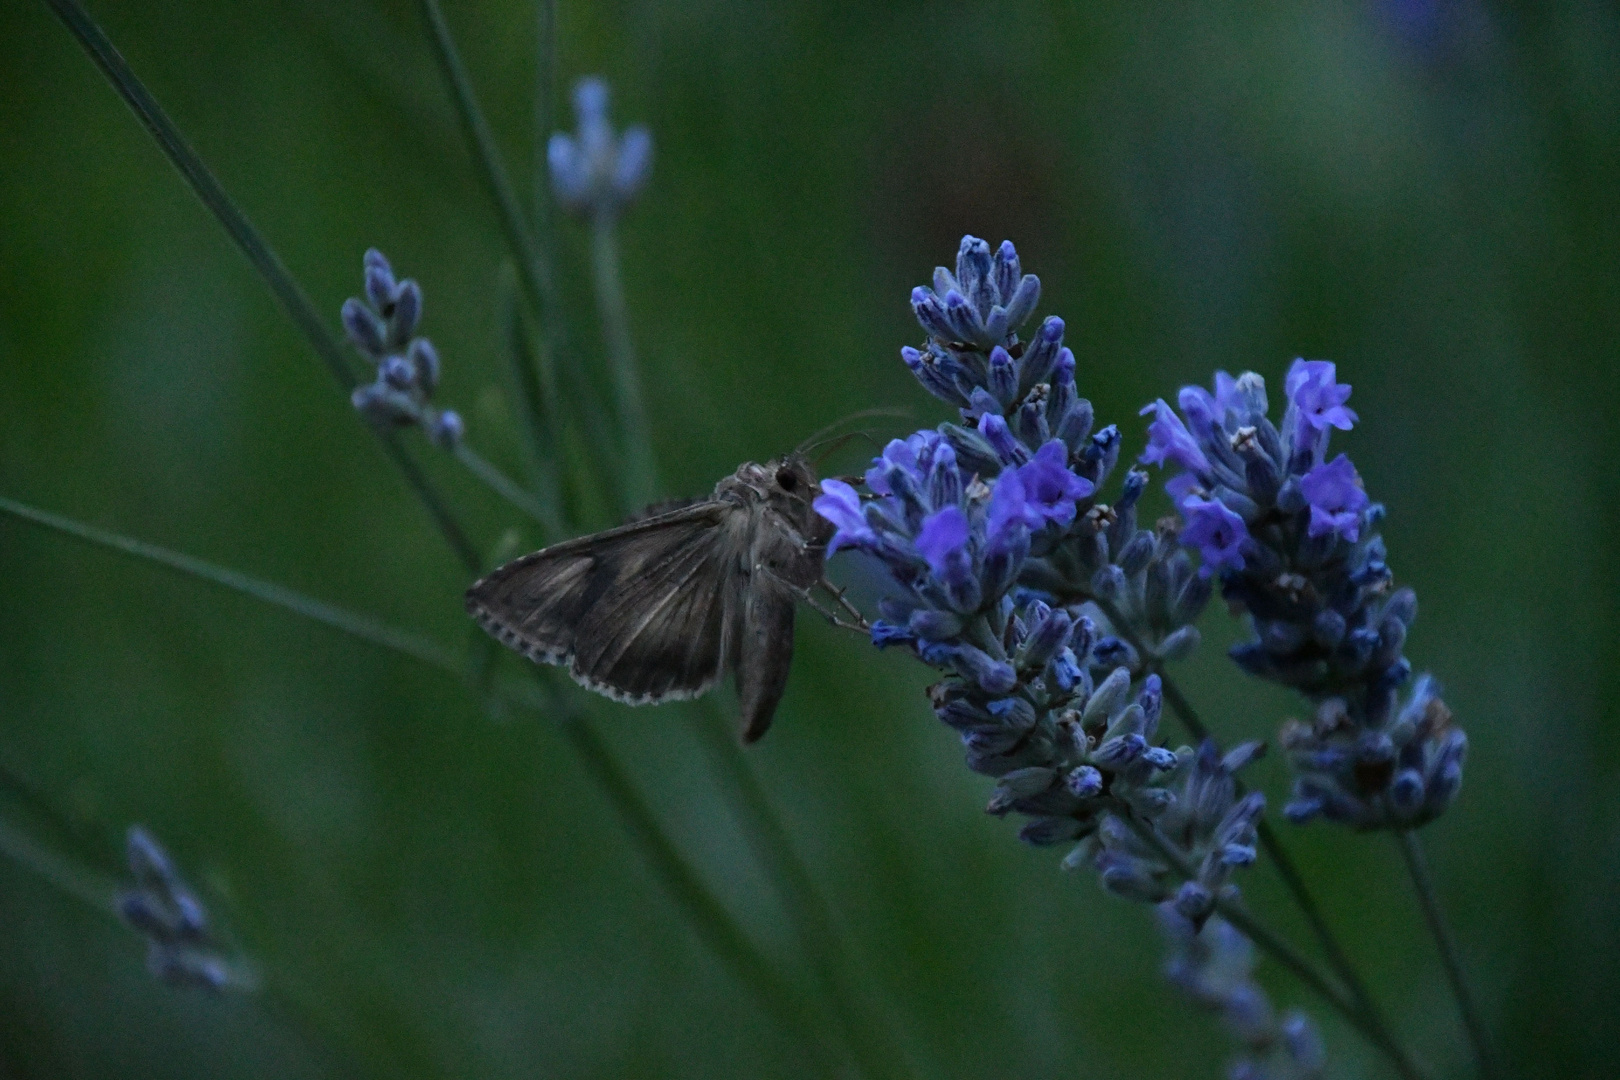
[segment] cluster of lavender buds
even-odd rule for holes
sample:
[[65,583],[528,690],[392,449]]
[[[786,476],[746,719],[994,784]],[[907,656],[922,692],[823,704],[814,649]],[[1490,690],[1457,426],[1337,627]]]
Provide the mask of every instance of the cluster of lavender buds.
[[652,162],[652,138],[646,126],[634,125],[616,135],[609,119],[609,88],[602,79],[591,77],[581,79],[574,87],[573,100],[578,121],[577,136],[559,132],[552,135],[546,148],[554,195],[561,206],[580,217],[613,216],[633,201],[645,185]]
[[1280,429],[1269,420],[1265,381],[1255,373],[1216,376],[1213,392],[1192,385],[1179,391],[1180,415],[1161,399],[1142,410],[1153,415],[1143,461],[1181,469],[1166,485],[1185,522],[1180,541],[1201,553],[1201,576],[1218,575],[1224,598],[1250,619],[1255,639],[1232,648],[1232,657],[1248,673],[1292,687],[1308,697],[1316,711],[1310,723],[1288,723],[1281,738],[1296,774],[1294,794],[1284,813],[1298,823],[1320,815],[1362,829],[1416,827],[1438,816],[1458,793],[1467,743],[1429,677],[1418,679],[1404,705],[1398,695],[1412,673],[1402,650],[1417,607],[1412,589],[1394,589],[1383,542],[1376,532],[1384,508],[1369,501],[1355,467],[1344,454],[1327,458],[1331,430],[1348,430],[1358,418],[1346,404],[1352,387],[1337,382],[1332,362],[1296,360],[1285,378],[1287,404]]
[[170,985],[199,987],[214,991],[241,984],[218,951],[204,907],[179,875],[163,847],[144,829],[133,825],[127,835],[127,860],[135,885],[119,894],[117,904],[121,919],[148,939],[147,965],[151,975]]
[[856,549],[881,562],[892,585],[872,629],[874,644],[905,647],[946,676],[929,691],[937,717],[961,734],[970,769],[1000,780],[988,810],[1028,816],[1020,836],[1035,845],[1081,840],[1070,862],[1092,859],[1110,890],[1155,902],[1178,892],[1169,868],[1138,852],[1124,835],[1144,823],[1164,820],[1163,838],[1199,869],[1188,903],[1206,918],[1198,893],[1214,896],[1252,828],[1258,801],[1227,822],[1229,806],[1204,796],[1210,768],[1235,769],[1251,751],[1212,767],[1190,749],[1179,754],[1155,743],[1162,699],[1160,684],[1096,605],[1106,599],[1137,643],[1191,647],[1186,629],[1210,594],[1172,532],[1157,534],[1135,528],[1135,507],[1147,474],[1132,472],[1112,507],[1095,499],[1120,456],[1120,434],[1112,425],[1094,433],[1092,408],[1075,390],[1073,353],[1063,345],[1064,322],[1048,317],[1026,343],[1016,334],[1039,302],[1039,279],[1023,274],[1012,243],[995,251],[971,235],[961,242],[955,272],[937,269],[933,287],[914,290],[912,306],[929,340],[901,356],[925,388],[958,408],[961,420],[890,442],[865,475],[868,498],[836,478],[825,481],[814,508],[837,528],[828,550]]
[[1171,950],[1165,969],[1168,980],[1196,1005],[1218,1016],[1245,1051],[1229,1068],[1230,1080],[1316,1080],[1324,1074],[1325,1052],[1317,1028],[1303,1012],[1291,1011],[1278,1018],[1266,993],[1253,979],[1253,943],[1217,915],[1201,927],[1168,902],[1159,906],[1160,924]]
[[465,432],[462,418],[453,410],[436,410],[431,401],[439,381],[440,367],[436,350],[428,338],[413,336],[422,312],[422,292],[414,279],[397,280],[388,260],[374,248],[364,255],[365,300],[354,296],[344,302],[340,316],[347,335],[352,344],[378,368],[375,381],[356,388],[351,397],[354,408],[373,422],[386,425],[419,427],[437,444],[448,449],[457,446]]

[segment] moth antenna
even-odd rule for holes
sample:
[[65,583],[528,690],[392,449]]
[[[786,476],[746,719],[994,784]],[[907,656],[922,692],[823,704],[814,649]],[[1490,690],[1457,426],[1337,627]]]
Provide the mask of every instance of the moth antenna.
[[842,426],[853,421],[874,418],[909,419],[911,414],[909,409],[894,407],[879,407],[859,411],[842,417],[809,436],[794,452],[799,456],[805,456],[818,447],[821,441]]
[[845,433],[827,440],[826,448],[813,460],[818,469],[822,461],[850,441],[859,438],[863,438],[870,442],[874,449],[879,449],[879,442],[870,431],[862,430]]

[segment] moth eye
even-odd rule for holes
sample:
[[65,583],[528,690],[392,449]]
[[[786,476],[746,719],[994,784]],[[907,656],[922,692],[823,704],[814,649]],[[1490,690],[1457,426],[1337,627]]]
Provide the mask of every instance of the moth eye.
[[776,482],[784,491],[793,492],[798,487],[798,478],[792,470],[784,467],[778,470],[775,478]]

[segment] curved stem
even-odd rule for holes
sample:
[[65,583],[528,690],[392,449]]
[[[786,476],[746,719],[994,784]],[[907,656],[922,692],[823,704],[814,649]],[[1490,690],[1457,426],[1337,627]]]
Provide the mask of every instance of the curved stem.
[[[1403,1080],[1424,1080],[1423,1074],[1384,1028],[1367,1015],[1353,995],[1333,983],[1285,939],[1260,922],[1238,901],[1218,896],[1215,907],[1225,919],[1286,968],[1341,1015],[1387,1057]],[[1190,880],[1196,878],[1196,870],[1183,852],[1165,839],[1151,822],[1144,821],[1127,810],[1118,815],[1183,878]]]
[[1475,1005],[1464,974],[1456,941],[1444,916],[1419,838],[1414,830],[1397,830],[1395,834],[1426,921],[1437,947],[1475,1056],[1480,1076],[1491,1080],[1502,1075],[1492,1049],[1489,1033]]

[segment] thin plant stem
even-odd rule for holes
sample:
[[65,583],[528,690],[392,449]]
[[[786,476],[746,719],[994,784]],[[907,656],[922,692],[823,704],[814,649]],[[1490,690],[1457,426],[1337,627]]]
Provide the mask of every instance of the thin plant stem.
[[90,871],[36,842],[27,833],[0,819],[0,853],[45,880],[60,892],[90,907],[117,918],[118,914],[116,901],[117,885],[101,874]]
[[1429,929],[1434,939],[1475,1056],[1479,1073],[1486,1080],[1495,1080],[1502,1075],[1492,1047],[1489,1033],[1475,1004],[1464,974],[1457,943],[1442,910],[1421,843],[1414,829],[1400,829],[1395,835]]
[[[1373,1025],[1391,1042],[1395,1041],[1379,1008],[1332,929],[1282,840],[1263,817],[1257,828],[1258,840],[1320,945],[1329,963]],[[1165,700],[1194,739],[1210,738],[1210,732],[1178,685],[1165,669],[1163,660],[1149,650],[1112,601],[1093,598],[1114,628],[1146,661],[1151,671],[1159,675]]]
[[557,18],[557,0],[536,0],[536,48],[534,130],[534,215],[535,231],[541,251],[551,251],[553,208],[549,172],[548,147],[550,135],[555,128],[553,111],[557,96],[557,53],[556,40]]
[[571,716],[556,725],[602,790],[608,793],[628,832],[634,837],[652,867],[697,933],[738,979],[751,989],[762,1006],[793,1032],[817,1060],[817,1075],[831,1075],[834,1071],[819,1033],[808,1027],[809,1013],[796,990],[780,979],[730,914],[698,877],[659,824],[655,814],[582,716]]
[[455,458],[482,483],[510,504],[549,531],[553,531],[556,521],[554,513],[549,513],[544,505],[519,484],[475,451],[465,442],[458,442],[452,452]]
[[459,674],[464,668],[447,650],[419,636],[313,598],[292,589],[153,544],[138,540],[0,496],[0,512],[74,537],[80,540],[149,561],[243,594],[267,604],[281,608],[440,669]]
[[503,270],[500,292],[501,320],[505,338],[504,344],[526,436],[530,468],[539,505],[544,513],[546,542],[563,537],[566,530],[557,466],[562,444],[552,426],[566,422],[560,403],[554,364],[548,350],[534,348],[516,294],[514,271],[509,262]]
[[633,512],[651,501],[656,487],[656,478],[627,304],[623,288],[616,232],[616,214],[604,208],[592,218],[592,260],[595,289],[606,342],[609,350],[625,468],[625,480],[622,486],[626,511]]
[[689,726],[702,744],[734,803],[750,844],[781,897],[793,928],[864,1075],[876,1077],[909,1077],[917,1075],[889,1025],[882,1019],[888,1014],[866,1001],[830,910],[754,772],[718,709],[687,711]]
[[[1234,899],[1217,897],[1216,908],[1226,920],[1287,969],[1331,1007],[1337,1011],[1375,1047],[1384,1053],[1403,1080],[1424,1080],[1423,1073],[1383,1027],[1373,1022],[1354,997],[1343,988],[1334,984],[1285,939],[1255,918],[1242,903]],[[1119,816],[1181,876],[1189,880],[1196,878],[1196,869],[1182,852],[1164,838],[1153,824],[1140,818],[1126,808],[1122,808]]]
[[[346,390],[352,390],[358,380],[348,353],[274,250],[231,199],[115,47],[77,0],[45,0],[83,47],[199,198],[250,261],[338,383]],[[367,425],[379,438],[387,455],[423,504],[458,558],[475,570],[481,561],[476,550],[454,519],[447,506],[400,442],[396,432],[376,425]]]
[[568,371],[573,407],[584,412],[587,438],[601,440],[593,449],[605,461],[611,459],[615,449],[601,436],[607,429],[596,398],[576,354],[570,349],[564,335],[563,308],[548,250],[538,245],[523,218],[522,209],[472,85],[470,77],[437,0],[420,0],[419,5],[439,67],[448,87],[484,186],[496,208],[501,228],[515,262],[519,283],[546,335],[550,357],[561,361]]

